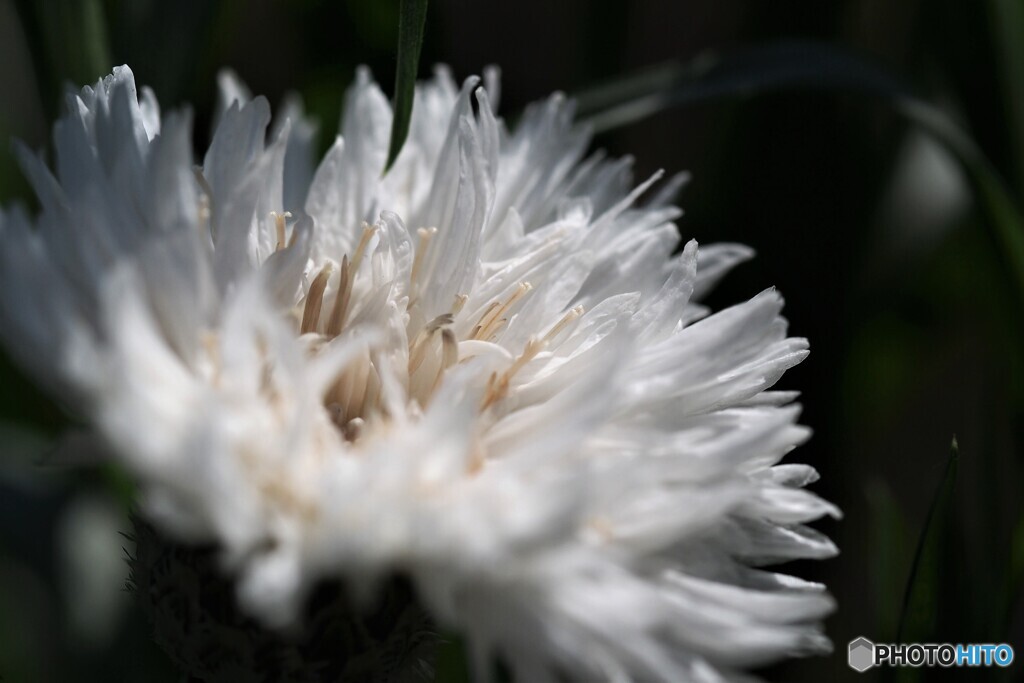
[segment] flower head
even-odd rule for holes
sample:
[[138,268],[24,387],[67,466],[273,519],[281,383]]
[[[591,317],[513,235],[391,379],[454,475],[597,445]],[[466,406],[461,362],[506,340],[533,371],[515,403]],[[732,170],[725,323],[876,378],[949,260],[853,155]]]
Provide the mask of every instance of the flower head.
[[313,174],[311,167],[312,128],[294,103],[271,125],[270,107],[227,74],[221,78],[222,110],[208,151],[196,166],[188,111],[163,116],[151,91],[137,92],[131,70],[124,67],[68,98],[68,111],[54,129],[55,175],[34,153],[18,152],[43,208],[36,220],[15,208],[0,215],[3,338],[12,355],[93,426],[137,478],[146,516],[181,539],[215,544],[245,609],[273,626],[289,622],[317,580],[340,577],[355,595],[366,595],[395,572],[406,576],[438,622],[464,631],[481,672],[498,652],[522,681],[555,680],[559,674],[611,680],[722,680],[741,668],[829,647],[818,624],[833,604],[822,588],[757,566],[835,554],[832,542],[803,524],[837,510],[802,487],[817,477],[812,467],[777,463],[809,433],[795,423],[794,394],[769,388],[807,353],[806,340],[789,337],[775,290],[714,314],[695,301],[750,250],[737,245],[677,248],[676,208],[669,203],[684,177],[672,178],[645,200],[658,176],[632,188],[628,161],[585,155],[589,134],[572,123],[573,103],[558,94],[528,109],[513,133],[495,116],[496,77],[455,85],[444,69],[417,89],[409,139],[392,169],[382,177],[392,116],[386,98],[363,70],[346,96],[341,133]]

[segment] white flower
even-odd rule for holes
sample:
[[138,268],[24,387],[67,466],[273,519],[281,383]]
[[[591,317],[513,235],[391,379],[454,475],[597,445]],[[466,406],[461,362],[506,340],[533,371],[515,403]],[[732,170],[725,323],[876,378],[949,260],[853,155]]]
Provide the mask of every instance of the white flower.
[[54,128],[55,176],[36,154],[18,152],[43,208],[35,223],[19,208],[4,212],[0,226],[3,334],[8,350],[61,400],[87,418],[139,480],[147,516],[180,538],[217,542],[245,607],[273,626],[289,621],[314,581],[337,576],[362,595],[395,571],[409,576],[436,620],[465,634],[480,672],[500,652],[520,680],[724,680],[746,667],[830,647],[819,622],[833,607],[823,587],[755,567],[836,553],[831,541],[802,524],[837,510],[802,487],[817,477],[810,466],[777,463],[809,433],[796,423],[795,393],[768,391],[785,371],[806,357],[806,340],[788,337],[780,297],[773,289],[714,315],[694,300],[751,251],[738,245],[677,248],[676,209],[668,203],[685,178],[670,179],[651,199],[640,201],[657,177],[631,190],[630,161],[585,155],[589,135],[572,124],[572,103],[558,94],[531,107],[511,134],[494,114],[495,77],[485,91],[473,77],[458,90],[445,70],[418,87],[409,139],[392,170],[382,177],[391,120],[387,99],[362,71],[346,97],[343,129],[313,176],[308,165],[313,131],[294,103],[266,136],[271,110],[229,75],[222,77],[222,114],[201,166],[193,166],[189,112],[162,115],[150,90],[138,95],[130,69],[125,67],[68,99],[68,112]]

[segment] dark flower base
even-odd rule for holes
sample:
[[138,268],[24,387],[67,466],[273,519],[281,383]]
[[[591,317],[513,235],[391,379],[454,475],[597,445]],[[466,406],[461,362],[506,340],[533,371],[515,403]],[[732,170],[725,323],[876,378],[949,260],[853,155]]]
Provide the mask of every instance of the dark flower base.
[[379,601],[370,611],[359,611],[353,606],[340,582],[326,582],[315,589],[306,604],[304,618],[294,634],[269,630],[237,609],[234,583],[218,569],[214,548],[187,546],[168,540],[137,515],[133,516],[135,555],[128,558],[131,570],[128,584],[153,628],[154,640],[192,680],[220,683],[417,683],[433,680],[434,654],[439,640],[432,622],[416,601],[409,582],[395,577],[381,592]]

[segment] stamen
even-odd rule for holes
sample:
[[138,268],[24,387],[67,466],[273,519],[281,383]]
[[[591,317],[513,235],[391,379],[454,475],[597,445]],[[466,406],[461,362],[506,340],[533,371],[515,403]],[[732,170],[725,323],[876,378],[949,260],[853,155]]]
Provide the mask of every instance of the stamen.
[[492,372],[486,384],[486,391],[481,403],[480,411],[482,412],[498,401],[501,396],[499,386],[499,376],[497,372]]
[[286,219],[293,217],[290,212],[279,213],[272,210],[269,215],[274,219],[277,239],[275,251],[279,251],[285,248],[286,242]]
[[489,379],[481,410],[484,410],[506,396],[512,377],[546,347],[546,341],[530,338],[525,345],[524,350],[514,362],[511,367],[500,375],[493,373]]
[[343,432],[346,439],[351,442],[357,441],[366,422],[362,418],[356,417],[349,421],[343,428]]
[[443,314],[430,322],[422,328],[415,338],[410,348],[409,367],[409,376],[413,375],[420,366],[425,358],[426,352],[430,341],[435,333],[442,328],[452,323],[452,314]]
[[340,273],[339,288],[328,323],[326,332],[328,336],[335,337],[339,335],[344,325],[352,290],[352,275],[347,254],[342,261]]
[[444,375],[447,370],[458,362],[458,343],[454,333],[448,328],[441,329],[442,341],[442,360],[437,372],[431,394],[435,391],[440,384]]
[[425,326],[431,333],[435,332],[448,325],[451,325],[453,321],[453,317],[451,313],[447,313],[436,317]]
[[500,305],[499,301],[494,301],[488,306],[477,325],[473,329],[472,333],[470,335],[469,339],[479,339],[479,335],[482,330],[484,320],[488,318],[493,311],[497,309]]
[[527,342],[523,351],[513,364],[509,370],[505,373],[509,379],[528,363],[535,358],[537,354],[545,348],[546,344],[543,340],[538,340],[534,338],[530,338]]
[[371,370],[371,360],[367,357],[364,362],[357,363],[352,370],[353,374],[349,383],[349,394],[345,403],[347,415],[352,415],[357,417],[365,413],[363,410],[368,381]]
[[381,383],[376,364],[371,358],[370,369],[367,381],[367,385],[361,413],[365,415],[370,415],[379,409],[381,387]]
[[264,362],[261,372],[260,385],[260,391],[272,401],[274,401],[279,397],[276,389],[274,385],[274,378],[273,367],[269,362]]
[[362,235],[352,260],[352,268],[353,278],[358,271],[366,249],[372,237],[375,233],[377,228],[364,222]]
[[313,502],[308,500],[297,492],[291,483],[284,479],[267,474],[262,477],[258,483],[262,494],[282,506],[289,509],[307,521],[315,521],[320,513],[319,507]]
[[470,475],[474,475],[481,471],[487,459],[486,448],[478,439],[476,439],[467,462],[466,472]]
[[437,233],[437,227],[430,228],[419,228],[417,232],[419,240],[410,274],[410,298],[408,306],[410,309],[418,298],[418,279],[420,271],[432,237]]
[[349,392],[349,382],[350,370],[346,369],[337,376],[327,393],[328,405],[332,406],[332,418],[338,426],[343,426],[346,422],[347,411],[345,403]]
[[451,312],[452,316],[458,315],[464,307],[469,298],[468,294],[456,294],[454,300],[453,306]]
[[206,239],[211,238],[211,221],[212,215],[209,196],[204,194],[199,197],[198,212],[198,224],[201,230],[202,236]]
[[487,341],[507,322],[507,318],[500,317],[533,288],[529,282],[521,282],[507,301],[499,305],[492,304],[487,310],[474,330],[473,338]]
[[581,305],[573,308],[544,336],[542,340],[545,345],[549,343],[562,331],[570,324],[581,317],[585,312],[585,308]]
[[193,166],[193,173],[201,192],[198,202],[198,224],[202,232],[204,238],[212,239],[213,232],[211,220],[212,218],[212,208],[211,210],[213,191],[206,179],[200,166]]
[[333,265],[329,261],[320,271],[312,283],[305,301],[303,316],[300,327],[300,334],[315,332],[319,322],[324,292],[329,278],[333,270]]
[[193,167],[194,176],[203,194],[208,197],[212,197],[214,193],[213,193],[212,189],[204,175],[203,170],[201,166],[197,165]]
[[206,352],[211,364],[213,371],[213,375],[212,380],[215,385],[219,384],[221,369],[221,357],[219,341],[216,334],[205,330],[201,335],[201,342]]
[[442,372],[456,364],[458,360],[458,344],[454,333],[448,328],[442,329],[442,347],[443,353]]

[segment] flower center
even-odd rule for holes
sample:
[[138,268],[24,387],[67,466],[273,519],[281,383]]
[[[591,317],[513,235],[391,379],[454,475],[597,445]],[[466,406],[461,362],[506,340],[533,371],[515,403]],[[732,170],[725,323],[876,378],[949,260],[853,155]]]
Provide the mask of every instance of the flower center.
[[[407,281],[395,289],[397,300],[406,299],[403,313],[392,313],[404,317],[405,349],[371,347],[341,370],[322,399],[325,408],[344,437],[353,443],[390,417],[395,404],[388,400],[388,391],[400,390],[407,414],[416,417],[426,408],[448,370],[474,353],[459,353],[462,342],[500,346],[504,356],[510,359],[507,369],[493,372],[482,384],[481,414],[491,409],[507,396],[514,376],[546,349],[556,337],[584,313],[580,305],[570,310],[542,336],[530,337],[518,355],[501,344],[500,335],[533,288],[528,281],[520,281],[509,293],[495,298],[473,314],[463,311],[470,294],[457,294],[448,312],[426,320],[421,303],[424,285],[422,271],[437,228],[420,228]],[[373,296],[370,273],[359,279],[360,269],[369,260],[371,243],[380,226],[364,224],[362,234],[351,256],[343,255],[338,269],[331,261],[323,265],[313,279],[295,314],[298,334],[309,339],[312,352],[317,353],[325,344],[347,332],[351,326],[353,313],[363,319],[359,304]],[[285,214],[275,214],[278,250],[285,247]]]

